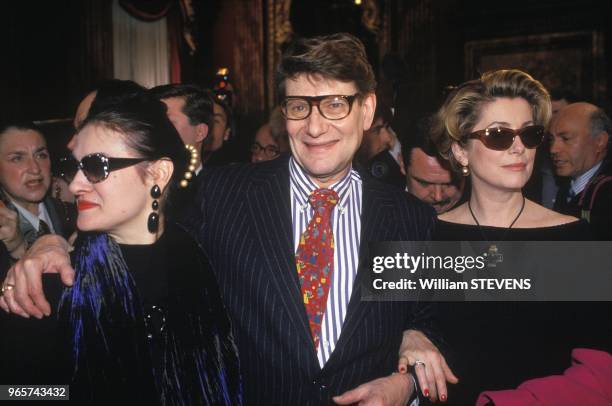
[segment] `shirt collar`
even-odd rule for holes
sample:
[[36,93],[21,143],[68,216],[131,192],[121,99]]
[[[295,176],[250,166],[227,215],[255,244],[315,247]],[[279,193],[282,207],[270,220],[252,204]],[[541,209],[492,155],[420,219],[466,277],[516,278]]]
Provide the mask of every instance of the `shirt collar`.
[[594,176],[601,166],[603,161],[600,161],[594,166],[590,169],[581,175],[576,178],[571,180],[571,188],[576,195],[582,192],[592,177]]
[[37,231],[39,228],[39,223],[41,218],[44,219],[48,223],[49,227],[52,227],[46,208],[43,202],[38,203],[38,211],[40,215],[36,216],[26,209],[21,206],[11,198],[11,202],[17,210],[21,216],[23,216]]
[[[289,163],[290,183],[293,194],[295,198],[301,206],[306,206],[308,203],[308,197],[313,191],[319,188],[308,176],[300,165],[296,162],[294,158],[290,156]],[[356,171],[351,168],[344,177],[328,188],[338,192],[339,200],[338,206],[343,207],[347,204],[351,189],[351,179],[355,176],[359,177]]]

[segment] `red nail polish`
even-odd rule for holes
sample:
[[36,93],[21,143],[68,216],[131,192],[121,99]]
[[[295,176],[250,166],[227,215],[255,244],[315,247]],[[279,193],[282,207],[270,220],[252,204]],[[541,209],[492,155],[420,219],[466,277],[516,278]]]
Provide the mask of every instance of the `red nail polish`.
[[406,371],[406,369],[403,365],[401,368],[400,366],[400,371],[401,373],[405,373]]
[[446,402],[447,398],[448,397],[444,394],[443,393],[440,397],[440,398],[442,402]]
[[429,397],[430,393],[428,389],[426,387],[423,391],[425,397]]

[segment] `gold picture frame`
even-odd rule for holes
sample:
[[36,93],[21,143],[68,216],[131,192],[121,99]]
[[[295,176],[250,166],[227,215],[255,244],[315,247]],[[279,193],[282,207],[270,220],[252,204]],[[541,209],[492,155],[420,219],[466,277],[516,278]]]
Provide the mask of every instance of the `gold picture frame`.
[[568,90],[588,100],[598,102],[605,99],[607,89],[604,68],[603,34],[597,31],[580,31],[582,32],[554,33],[495,39],[472,41],[465,43],[465,70],[466,80],[472,79],[489,70],[507,68],[517,68],[525,71],[543,83],[548,89],[561,88]]

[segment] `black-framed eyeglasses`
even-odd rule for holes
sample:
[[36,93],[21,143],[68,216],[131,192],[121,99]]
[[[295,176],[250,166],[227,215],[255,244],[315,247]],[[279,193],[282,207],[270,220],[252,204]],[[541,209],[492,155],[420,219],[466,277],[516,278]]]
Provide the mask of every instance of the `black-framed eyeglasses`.
[[468,138],[472,138],[479,139],[487,148],[500,151],[506,150],[511,147],[516,136],[520,137],[521,141],[526,148],[535,148],[542,143],[544,135],[544,126],[532,125],[516,130],[508,128],[502,127],[489,128],[477,131],[469,134]]
[[339,120],[345,118],[351,113],[353,102],[359,96],[359,92],[353,95],[333,95],[311,96],[291,96],[284,99],[281,104],[281,110],[286,119],[291,120],[302,120],[308,118],[312,112],[312,106],[315,105],[318,109],[320,115],[329,120]]
[[269,158],[273,158],[279,155],[280,154],[280,150],[277,146],[273,145],[269,145],[263,146],[256,141],[251,145],[250,151],[253,153],[258,153],[263,150],[265,156]]
[[70,183],[80,168],[88,181],[92,183],[98,183],[104,180],[109,176],[110,172],[128,167],[147,160],[146,158],[110,158],[101,153],[93,153],[85,156],[79,161],[72,157],[65,157],[60,159],[59,164],[59,175]]

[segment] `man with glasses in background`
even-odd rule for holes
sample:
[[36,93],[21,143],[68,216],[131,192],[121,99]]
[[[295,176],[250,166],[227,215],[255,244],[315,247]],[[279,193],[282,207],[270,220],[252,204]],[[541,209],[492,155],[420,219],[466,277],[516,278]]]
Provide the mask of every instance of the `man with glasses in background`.
[[286,128],[286,121],[280,108],[276,107],[272,112],[270,116],[270,120],[258,129],[253,143],[251,146],[251,162],[256,163],[270,160],[278,157],[289,150],[288,135]]

